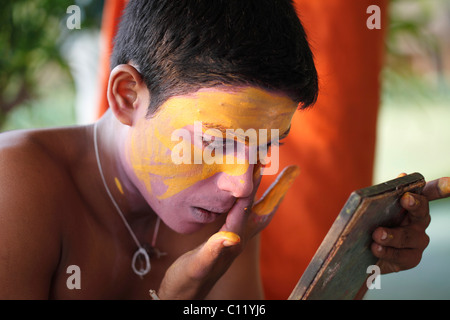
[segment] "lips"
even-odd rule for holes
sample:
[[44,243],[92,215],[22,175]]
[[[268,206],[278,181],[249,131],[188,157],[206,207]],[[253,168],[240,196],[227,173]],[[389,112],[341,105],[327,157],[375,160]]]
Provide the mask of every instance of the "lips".
[[206,224],[209,223],[213,222],[223,213],[219,213],[208,210],[203,208],[197,207],[192,207],[192,215],[197,222]]

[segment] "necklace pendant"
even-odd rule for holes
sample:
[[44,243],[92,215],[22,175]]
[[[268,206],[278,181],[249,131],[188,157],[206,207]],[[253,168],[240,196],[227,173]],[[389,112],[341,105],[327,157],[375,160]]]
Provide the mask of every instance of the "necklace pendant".
[[152,254],[154,254],[158,260],[161,256],[164,256],[168,254],[165,252],[161,252],[158,248],[154,248],[152,247],[151,255]]
[[163,256],[167,255],[167,253],[165,252],[161,252],[158,248],[151,246],[147,243],[146,242],[143,246],[147,252],[150,256],[150,257],[154,257],[158,259]]
[[[141,247],[134,253],[132,261],[132,268],[135,274],[136,274],[142,278],[144,276],[151,270],[151,267],[150,258],[147,252],[144,248]],[[141,266],[137,267],[137,262],[139,256],[139,260],[143,260],[141,259],[144,258],[144,266],[142,266],[142,261],[139,262],[141,262]]]

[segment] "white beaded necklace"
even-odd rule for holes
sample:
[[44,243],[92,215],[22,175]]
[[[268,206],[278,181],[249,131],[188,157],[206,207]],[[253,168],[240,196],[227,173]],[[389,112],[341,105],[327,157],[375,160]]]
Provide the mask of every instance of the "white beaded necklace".
[[[131,236],[139,249],[134,253],[131,265],[134,273],[141,277],[141,278],[148,273],[151,269],[150,257],[147,251],[141,244],[134,233],[123,214],[111,193],[106,183],[101,164],[99,156],[97,140],[97,121],[94,125],[94,132],[93,136],[96,159],[100,175],[102,179],[105,189],[109,196],[118,213],[122,219]],[[159,215],[156,221],[155,226],[151,247],[149,249],[151,253],[155,253],[158,259],[161,255],[162,256],[167,254],[159,251],[155,246],[160,224],[160,219]],[[136,266],[136,264],[138,257],[144,258],[145,266],[138,269]]]

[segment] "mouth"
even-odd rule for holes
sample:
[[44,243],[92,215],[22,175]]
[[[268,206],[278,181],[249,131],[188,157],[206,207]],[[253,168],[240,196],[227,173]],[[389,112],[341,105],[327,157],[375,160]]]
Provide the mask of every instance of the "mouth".
[[204,208],[198,207],[191,207],[192,215],[197,222],[205,224],[214,222],[217,218],[223,214],[225,212],[216,212],[208,210]]

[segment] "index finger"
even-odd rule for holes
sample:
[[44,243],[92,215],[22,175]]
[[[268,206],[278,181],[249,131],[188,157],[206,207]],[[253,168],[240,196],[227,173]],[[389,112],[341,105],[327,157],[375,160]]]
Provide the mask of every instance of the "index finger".
[[450,197],[450,178],[448,177],[444,177],[428,182],[427,183],[423,190],[422,194],[427,197],[429,201],[446,198],[446,197]]
[[[406,192],[401,198],[400,202],[401,202],[402,207],[408,211],[408,215],[409,221],[414,222],[419,222],[426,228],[429,224],[431,219],[429,213],[429,201],[425,195],[414,194],[410,192]],[[405,219],[401,225],[409,224]]]
[[222,226],[221,231],[229,231],[241,235],[244,229],[246,222],[248,219],[248,214],[246,214],[251,206],[253,201],[250,197],[248,198],[241,198],[237,199],[235,203],[229,212],[226,218],[225,224]]

